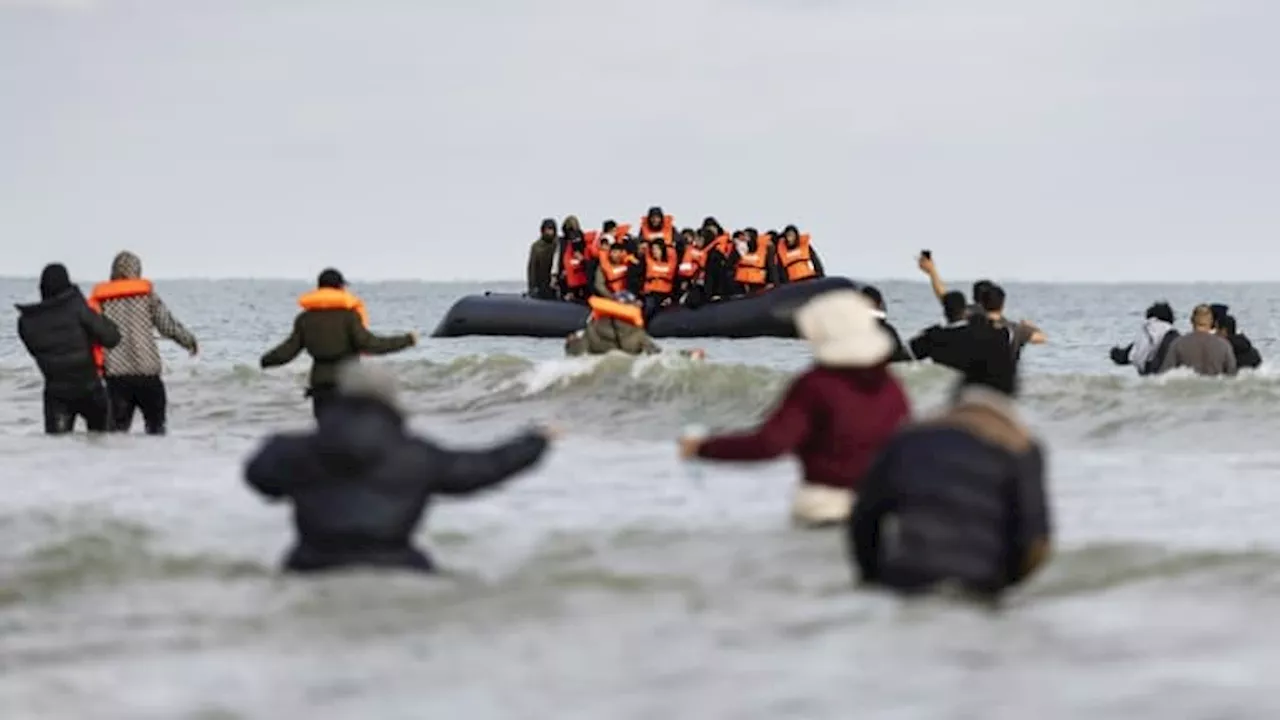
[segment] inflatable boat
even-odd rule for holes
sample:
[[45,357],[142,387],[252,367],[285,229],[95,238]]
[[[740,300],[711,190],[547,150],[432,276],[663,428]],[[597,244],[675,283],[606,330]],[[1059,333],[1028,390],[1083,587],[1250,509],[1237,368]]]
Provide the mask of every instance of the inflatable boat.
[[[650,335],[656,338],[682,338],[705,337],[738,338],[767,337],[793,338],[797,336],[792,314],[810,298],[833,289],[858,289],[858,284],[845,277],[827,277],[778,287],[757,295],[719,301],[694,309],[675,307],[660,312],[647,324]],[[562,338],[584,327],[589,316],[586,306],[568,302],[530,298],[517,294],[486,293],[460,298],[449,310],[433,333],[432,337],[495,336],[512,336]]]

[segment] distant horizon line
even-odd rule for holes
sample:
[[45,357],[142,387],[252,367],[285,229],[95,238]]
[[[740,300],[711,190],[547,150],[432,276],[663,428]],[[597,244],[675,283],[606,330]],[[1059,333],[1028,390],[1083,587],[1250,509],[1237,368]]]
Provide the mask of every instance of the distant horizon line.
[[[1175,280],[1038,280],[1005,279],[996,281],[1001,284],[1022,285],[1094,285],[1105,286],[1128,285],[1242,285],[1280,283],[1280,279],[1270,280],[1229,280],[1221,279]],[[518,278],[501,279],[497,278],[436,280],[416,278],[370,278],[348,277],[348,283],[352,285],[369,284],[409,284],[414,283],[457,284],[523,284],[526,280]],[[178,276],[148,275],[147,279],[170,282],[212,282],[235,281],[314,284],[314,278],[297,278],[266,276]],[[884,277],[867,280],[850,279],[863,284],[908,283],[927,285],[929,280],[919,277]],[[27,276],[0,274],[0,281],[21,281],[38,282],[38,276]],[[974,282],[978,278],[960,278],[947,282],[951,284],[966,284]],[[76,285],[96,283],[102,280],[75,281]]]

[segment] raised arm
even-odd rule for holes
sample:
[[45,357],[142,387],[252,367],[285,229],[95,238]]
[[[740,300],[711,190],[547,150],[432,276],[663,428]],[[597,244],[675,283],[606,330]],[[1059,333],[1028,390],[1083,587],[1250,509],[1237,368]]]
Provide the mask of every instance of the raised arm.
[[548,446],[548,440],[544,433],[528,432],[490,448],[466,451],[444,449],[423,440],[423,447],[430,455],[429,462],[434,471],[435,486],[430,489],[434,493],[457,496],[471,494],[496,486],[535,464],[544,454]]

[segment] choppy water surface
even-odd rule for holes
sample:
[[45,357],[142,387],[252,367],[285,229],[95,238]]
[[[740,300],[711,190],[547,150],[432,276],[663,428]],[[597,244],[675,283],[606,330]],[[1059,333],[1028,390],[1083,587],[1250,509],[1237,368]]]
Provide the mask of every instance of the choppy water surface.
[[[838,534],[793,532],[785,524],[785,502],[795,476],[790,460],[759,467],[705,466],[695,473],[676,461],[672,439],[682,423],[741,426],[761,415],[806,357],[800,343],[776,340],[668,342],[708,348],[711,362],[699,366],[674,358],[565,361],[558,340],[435,339],[389,361],[404,379],[417,427],[458,443],[484,442],[536,420],[554,419],[570,431],[540,470],[472,503],[440,503],[423,538],[459,576],[447,582],[368,574],[308,581],[280,578],[273,567],[289,539],[287,511],[250,495],[239,478],[241,462],[265,433],[310,422],[301,391],[306,363],[264,375],[255,358],[287,330],[302,283],[160,282],[166,301],[199,336],[205,353],[195,362],[169,347],[172,436],[50,439],[39,435],[39,379],[6,322],[0,329],[0,450],[5,470],[0,505],[0,706],[9,718],[731,718],[1278,717],[1271,669],[1280,663],[1280,571],[1278,378],[1265,369],[1228,382],[1176,376],[1142,381],[1106,362],[1105,348],[1130,336],[1146,303],[1167,296],[1183,316],[1197,300],[1226,301],[1268,358],[1276,351],[1278,286],[1011,286],[1011,315],[1035,318],[1053,342],[1027,351],[1023,410],[1049,445],[1060,548],[1052,568],[998,614],[934,601],[906,604],[878,594],[854,592]],[[377,328],[431,330],[451,299],[476,287],[387,283],[362,287]],[[886,284],[892,315],[905,334],[933,320],[936,307],[923,284]],[[951,379],[943,370],[921,366],[901,371],[919,412],[938,407]],[[34,296],[34,281],[3,281],[0,296],[14,302]]]

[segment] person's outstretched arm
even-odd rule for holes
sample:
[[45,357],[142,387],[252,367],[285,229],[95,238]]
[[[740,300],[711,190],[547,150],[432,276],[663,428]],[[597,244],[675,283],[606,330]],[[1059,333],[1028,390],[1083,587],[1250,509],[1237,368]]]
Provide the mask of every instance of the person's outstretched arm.
[[281,434],[270,437],[245,466],[244,475],[246,483],[263,495],[274,500],[288,496],[296,485],[299,479],[307,474],[299,471],[302,458],[306,457],[308,440],[306,436]]
[[181,323],[174,317],[160,297],[153,293],[150,297],[150,305],[152,324],[160,335],[173,341],[193,355],[198,352],[198,343],[193,334]]
[[445,449],[425,440],[420,441],[428,454],[428,460],[435,483],[430,492],[446,495],[458,496],[471,494],[496,486],[535,464],[544,454],[548,446],[548,438],[545,432],[530,431],[490,448],[466,451]]
[[355,349],[362,353],[373,355],[388,354],[400,351],[415,344],[416,340],[415,336],[411,333],[389,336],[377,336],[365,328],[358,315],[353,311],[349,311],[347,315],[348,330],[351,336]]
[[1130,353],[1132,352],[1133,344],[1124,347],[1116,346],[1111,349],[1110,354],[1110,358],[1115,365],[1125,366],[1131,364]]
[[303,345],[301,327],[301,314],[296,319],[290,335],[284,342],[268,351],[260,358],[260,365],[263,369],[287,364],[297,357],[303,350]]
[[86,302],[80,312],[80,321],[86,332],[94,343],[109,349],[116,347],[121,342],[121,334],[117,325],[112,321],[101,314],[91,309]]
[[803,378],[793,384],[771,416],[755,431],[717,436],[704,441],[698,446],[697,456],[706,459],[745,461],[772,459],[793,451],[808,437],[810,426],[808,391]]

